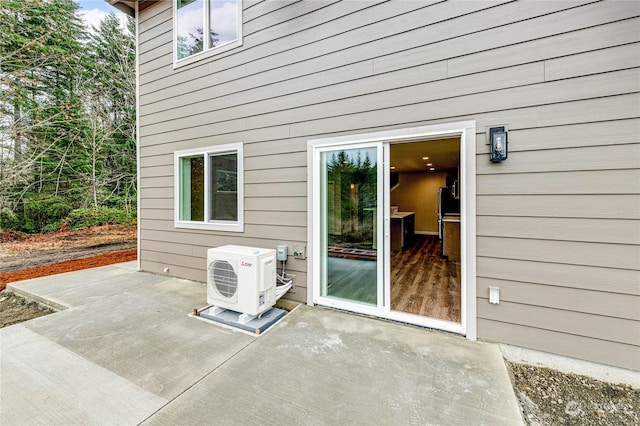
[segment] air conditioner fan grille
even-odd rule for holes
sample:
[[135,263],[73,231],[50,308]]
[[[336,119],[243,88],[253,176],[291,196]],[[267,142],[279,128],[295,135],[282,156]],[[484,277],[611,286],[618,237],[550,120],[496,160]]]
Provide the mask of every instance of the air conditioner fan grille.
[[209,266],[209,272],[211,280],[214,284],[216,289],[220,295],[227,298],[231,298],[237,292],[238,284],[238,277],[233,267],[229,262],[222,260],[216,260]]

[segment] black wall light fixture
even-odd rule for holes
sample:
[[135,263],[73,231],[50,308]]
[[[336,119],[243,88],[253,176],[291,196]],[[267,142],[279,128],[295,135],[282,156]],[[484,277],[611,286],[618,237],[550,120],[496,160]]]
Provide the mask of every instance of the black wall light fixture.
[[489,129],[490,139],[490,161],[495,163],[496,162],[500,162],[506,159],[508,155],[508,151],[507,147],[508,141],[507,131],[506,131],[505,127],[493,127]]

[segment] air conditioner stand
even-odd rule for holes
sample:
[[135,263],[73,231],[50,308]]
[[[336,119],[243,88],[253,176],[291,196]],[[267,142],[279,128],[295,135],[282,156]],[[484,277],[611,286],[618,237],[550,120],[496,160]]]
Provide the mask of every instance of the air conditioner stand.
[[255,319],[259,316],[257,315],[241,314],[238,318],[238,323],[247,325],[246,324]]
[[212,315],[218,315],[223,312],[227,310],[227,309],[215,306],[211,306],[209,310],[209,314]]
[[[252,315],[244,313],[239,315],[237,322],[241,324],[245,325],[257,318],[261,318],[263,314],[264,314],[272,308],[270,308],[256,315]],[[217,306],[209,305],[208,310],[208,315],[216,316],[230,309],[222,308]],[[208,308],[204,308],[203,310]]]

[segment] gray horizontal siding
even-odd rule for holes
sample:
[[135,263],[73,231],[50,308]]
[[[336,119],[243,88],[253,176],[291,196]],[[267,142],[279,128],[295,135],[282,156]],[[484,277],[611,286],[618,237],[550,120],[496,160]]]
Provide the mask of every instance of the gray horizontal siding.
[[[200,257],[205,258],[207,249],[219,245],[236,244],[248,246],[263,247],[271,247],[271,238],[263,238],[257,235],[232,235],[212,232],[206,233],[189,230],[181,230],[177,232],[172,228],[163,226],[156,221],[148,220],[144,220],[149,224],[143,228],[142,236],[144,241],[153,241],[158,243],[156,251],[162,251],[162,243],[167,241],[184,246],[187,253],[198,253]],[[288,261],[295,270],[304,271],[305,261],[294,259]],[[297,240],[289,239],[289,235],[283,235],[282,243],[291,245],[304,242],[304,240]],[[186,246],[192,246],[187,251]],[[298,284],[304,285],[306,281]],[[168,265],[172,264],[169,259]]]
[[[477,283],[477,287],[480,303],[488,304],[488,286],[498,283],[501,289],[500,296],[501,301],[514,305],[543,306],[552,309],[606,317],[613,317],[625,320],[640,321],[640,296],[609,292],[606,296],[614,308],[602,303],[602,291],[597,291],[562,287],[550,285],[542,285],[522,282],[503,280],[498,281],[480,278]],[[633,336],[632,332],[629,336],[621,336],[623,340]],[[564,324],[551,324],[558,328]],[[606,340],[615,340],[610,337]]]
[[[260,8],[254,7],[246,11],[244,17],[243,34],[246,36],[260,32],[266,33],[265,36],[271,39],[282,37],[282,35],[274,34],[274,29],[286,22],[290,34],[301,30],[305,21],[304,16],[328,7],[333,3],[335,3],[340,0],[326,1],[271,2],[263,7]],[[286,14],[278,13],[278,10],[286,7]],[[253,16],[252,11],[259,11],[260,14]],[[286,21],[283,21],[282,15],[287,17]],[[311,23],[315,20],[310,19]],[[336,8],[330,8],[331,11]]]
[[[553,63],[564,57],[576,55],[581,53],[639,41],[637,31],[638,19],[620,15],[610,16],[603,14],[603,18],[611,18],[610,22],[603,25],[593,21],[588,22],[583,28],[572,26],[567,32],[545,36],[549,31],[533,28],[527,31],[538,31],[533,33],[515,35],[516,39],[508,38],[509,44],[499,40],[478,40],[484,48],[494,46],[493,49],[477,52],[455,58],[450,60],[452,75],[462,75],[493,68],[497,63],[501,66],[511,66],[523,63],[545,60]],[[574,75],[584,75],[592,72],[591,67],[583,68],[580,73],[575,66],[571,65]],[[609,67],[599,63],[599,67]]]
[[[414,70],[410,73],[396,72],[313,90],[304,90],[304,97],[297,93],[285,96],[281,95],[275,100],[287,111],[296,107],[296,116],[292,117],[292,121],[302,121],[316,110],[324,110],[338,104],[349,109],[335,112],[345,114],[362,110],[363,105],[371,104],[377,106],[382,102],[381,107],[396,107],[398,97],[409,96],[407,103],[422,101],[429,101],[468,94],[521,86],[544,81],[544,69],[541,63],[531,64],[454,78],[452,89],[450,80],[442,80],[446,75],[446,63],[442,62]],[[168,128],[174,128],[177,124],[169,120],[179,118],[179,126],[187,126],[181,128],[192,128],[202,123],[203,117],[216,123],[236,117],[255,117],[259,119],[265,115],[276,125],[284,122],[278,120],[279,112],[268,109],[274,106],[274,99],[267,99],[263,101],[252,101],[252,93],[243,93],[218,99],[214,104],[206,102],[190,105],[184,109],[176,109],[170,113],[164,112],[140,118],[149,134],[162,133]],[[345,105],[340,101],[351,98],[359,100]],[[431,77],[440,81],[428,83],[419,83]],[[256,127],[266,127],[259,122]],[[186,112],[193,114],[185,117]],[[165,115],[168,122],[162,120]]]
[[[611,168],[606,170],[589,171],[545,172],[541,171],[533,173],[516,173],[506,174],[496,168],[500,173],[495,174],[478,176],[477,181],[479,188],[478,195],[490,195],[496,191],[490,188],[500,185],[502,195],[541,194],[564,194],[568,195],[581,194],[638,194],[640,187],[640,171],[636,169],[617,170],[612,166],[606,165]],[[634,156],[629,156],[624,163],[631,164]],[[636,145],[636,149],[640,149],[640,145]],[[523,167],[524,171],[529,167]],[[578,164],[576,167],[583,167]]]
[[[147,102],[162,99],[156,97],[162,91],[167,91],[167,95],[165,99],[173,101],[177,95],[197,95],[197,92],[203,89],[208,88],[215,90],[223,90],[223,88],[218,89],[219,84],[223,84],[229,80],[236,80],[231,82],[229,89],[233,91],[244,90],[253,86],[268,83],[273,83],[275,78],[283,82],[296,76],[291,66],[285,67],[288,62],[282,59],[278,59],[276,68],[270,68],[263,66],[256,67],[259,71],[255,76],[248,73],[244,62],[237,66],[237,69],[230,68],[220,69],[212,69],[211,72],[216,72],[217,78],[213,81],[202,76],[202,67],[193,66],[187,71],[178,76],[165,72],[160,74],[167,77],[168,81],[156,82],[150,80],[150,84],[154,91]],[[433,52],[413,52],[409,49],[411,46],[402,45],[405,49],[405,54],[414,58],[413,60],[419,60],[421,66],[425,63],[424,59],[415,59],[418,58],[429,58],[428,62],[434,62],[438,60],[449,59],[456,56],[455,52],[450,53],[449,45],[440,46],[440,44],[436,41],[444,36],[433,37],[438,34],[415,34],[415,40],[430,40],[428,46],[434,50]],[[376,73],[388,71],[390,70],[381,63],[384,58],[394,64],[398,64],[400,58],[386,57],[378,47],[370,51],[363,49],[356,43],[357,53],[361,56],[362,54],[358,52],[363,51],[369,55],[361,59],[364,61],[375,58],[376,69]],[[320,70],[326,71],[331,64],[335,69],[338,63],[340,67],[351,63],[359,62],[353,60],[353,55],[347,54],[349,58],[342,61],[336,60],[332,60],[331,55],[320,56],[316,61],[323,64],[309,65],[304,66],[317,75]],[[577,25],[601,24],[620,17],[624,14],[617,15],[613,14],[602,13],[602,9],[595,9],[593,14],[595,21],[583,22],[585,21],[572,16],[569,12],[567,18],[569,22],[578,19]],[[528,28],[539,28],[534,23],[530,23],[526,21],[518,24],[523,28],[514,28],[502,30],[505,34],[493,36],[493,40],[504,40],[502,43],[513,40],[514,32],[521,34],[523,29]],[[295,61],[296,68],[301,68],[305,61],[298,55],[292,55],[291,60]],[[333,33],[331,29],[321,28],[318,32],[317,38],[326,38],[327,32],[329,35]],[[263,56],[271,58],[274,54],[272,46],[265,45]],[[505,66],[500,62],[492,61],[484,70],[492,69]],[[379,33],[374,29],[370,29],[362,34],[370,39],[372,35]],[[628,37],[621,35],[619,40],[611,40],[615,43],[621,43],[628,42]],[[458,49],[467,42],[457,43],[455,39],[444,39],[449,43],[455,43]],[[307,51],[315,51],[312,47],[305,44],[306,40],[301,40],[300,43]],[[543,32],[531,34],[531,38],[544,37],[548,32]],[[388,49],[391,54],[398,50],[398,43],[396,42]],[[407,69],[416,64],[408,64],[393,69]],[[334,23],[340,28],[344,28],[350,24],[348,23]],[[256,58],[245,55],[241,55],[244,61]],[[148,77],[145,73],[143,65],[143,73],[142,77],[143,81]],[[584,49],[585,44],[584,42],[575,49]],[[171,66],[170,58],[168,56],[166,66]],[[358,20],[362,17],[358,15],[350,19]],[[477,38],[480,34],[472,34],[473,39]],[[335,46],[344,46],[340,43],[334,43]],[[458,54],[463,54],[468,53],[468,51],[462,51]],[[487,17],[493,12],[486,11]],[[486,49],[494,46],[482,46]],[[143,94],[147,95],[142,86]],[[170,38],[165,41],[170,44]],[[342,54],[340,49],[336,54]],[[255,61],[249,63],[255,66]],[[465,23],[461,21],[460,25],[463,26]],[[484,16],[477,16],[478,20]],[[542,10],[537,13],[542,13],[546,10]],[[353,38],[352,33],[348,37]],[[377,41],[385,41],[384,38]],[[374,52],[379,55],[373,56]],[[304,73],[297,72],[302,76]],[[211,94],[212,98],[216,92]],[[634,40],[637,41],[637,34]],[[366,42],[367,38],[361,41]],[[593,37],[598,37],[598,33]],[[246,49],[253,51],[255,49]],[[525,45],[522,49],[526,49]],[[390,7],[398,5],[391,5]]]
[[629,219],[636,220],[640,219],[640,194],[628,195],[592,194],[582,195],[545,195],[541,194],[529,195],[512,195],[508,196],[500,195],[478,195],[477,200],[477,215],[482,216],[488,215],[493,216],[547,217],[578,218],[623,219]]
[[[483,330],[484,337],[489,340],[496,341],[503,341],[505,336],[509,336],[509,344],[537,350],[564,355],[604,364],[613,364],[623,368],[635,370],[640,370],[640,348],[636,345],[619,343],[608,340],[588,337],[581,335],[574,335],[551,330],[512,323],[479,318],[478,327]],[[545,312],[549,314],[553,312]]]
[[[518,129],[510,129],[509,137],[512,142],[509,146],[509,153],[524,151],[547,150],[555,150],[559,148],[579,148],[591,146],[602,146],[624,144],[637,141],[640,136],[640,119],[628,119],[626,120],[615,120],[607,122],[600,121],[596,122],[577,123],[565,125],[557,125],[553,127],[553,137],[548,137],[549,127]],[[487,143],[485,128],[477,135],[476,150],[477,154],[489,154],[489,147]]]
[[[287,90],[295,90],[304,87],[308,87],[309,82],[307,78],[307,85],[302,84],[298,85],[291,79],[280,85],[283,87],[263,87],[259,89],[251,90],[246,90],[246,85],[244,85],[245,89],[241,94],[236,90],[245,82],[246,78],[239,80],[235,80],[229,83],[230,87],[225,87],[226,85],[222,83],[218,84],[209,91],[205,92],[189,93],[170,97],[164,104],[162,102],[154,104],[145,109],[145,113],[142,118],[142,123],[149,124],[153,122],[153,115],[150,117],[146,116],[154,111],[161,112],[166,112],[167,108],[172,107],[172,112],[155,119],[156,122],[171,118],[171,114],[175,114],[176,117],[184,117],[186,113],[197,117],[198,107],[205,108],[212,108],[212,103],[219,110],[232,106],[239,103],[251,101],[252,108],[259,108],[259,105],[253,104],[264,97],[261,93],[283,93],[281,89],[286,86],[291,87]],[[619,55],[628,59],[629,62],[635,62],[637,67],[638,57],[638,50],[636,45],[620,46],[619,49],[624,49],[627,54]],[[366,85],[360,89],[366,93],[372,91],[372,87],[378,86],[380,82],[368,79],[364,82],[359,83]],[[542,71],[543,65],[547,66],[546,62],[541,61],[538,65],[539,72],[537,76],[538,81],[544,81],[546,75]],[[475,77],[479,80],[468,79],[475,89],[475,91],[482,91],[481,78]],[[430,64],[429,67],[435,67],[440,69],[440,73],[432,76],[431,78],[437,78],[443,76],[444,69],[440,68],[445,64]],[[270,82],[269,75],[260,75],[254,80],[263,84]],[[392,75],[390,76],[377,76],[380,78],[385,78],[391,84],[398,84],[400,81]],[[491,75],[489,75],[490,83],[496,84],[495,80],[509,79],[509,76],[496,75],[495,79],[491,79]],[[524,73],[521,69],[510,70],[513,79]],[[345,92],[343,87],[339,86],[334,89],[345,97],[350,95],[349,91]],[[214,99],[218,99],[216,103],[208,102],[204,102],[201,106],[196,102],[199,95],[203,101]],[[312,100],[317,103],[319,103],[313,95],[315,93],[312,91],[303,99]],[[413,74],[419,79],[425,70],[420,69],[418,70],[413,70]],[[350,84],[348,89],[356,91],[353,95],[357,96],[358,84]],[[182,104],[190,107],[189,111],[182,111],[176,107]],[[409,78],[413,75],[404,70],[403,83],[405,78]],[[325,96],[331,99],[334,97],[331,91],[326,92]],[[429,75],[422,75],[423,81],[431,79]],[[366,63],[360,66],[363,68],[372,68]],[[437,89],[426,85],[430,92]],[[282,78],[282,71],[272,74],[277,75]],[[461,83],[457,81],[454,87],[458,87]],[[228,99],[224,98],[225,93],[229,94]],[[224,116],[216,118],[223,121]],[[182,125],[189,123],[182,120]],[[529,64],[529,67],[533,67],[536,64]],[[281,101],[285,102],[289,100],[285,98]],[[527,80],[523,78],[522,83],[526,82]],[[493,63],[493,69],[497,65]],[[269,110],[273,110],[273,108],[266,108]],[[501,71],[505,73],[510,71]],[[491,89],[490,86],[485,89]],[[459,89],[464,91],[464,88]],[[432,96],[437,97],[437,95]]]
[[[582,122],[630,118],[636,118],[640,102],[637,95],[640,83],[633,71],[621,71],[619,75],[608,74],[582,78],[579,82],[564,81],[523,87],[512,91],[506,89],[407,105],[397,105],[402,98],[394,97],[392,93],[387,93],[383,102],[377,101],[373,110],[371,103],[358,102],[367,112],[359,112],[352,106],[329,103],[247,117],[233,118],[219,122],[220,117],[213,118],[211,124],[207,118],[201,118],[195,127],[174,130],[166,123],[156,126],[153,135],[141,129],[141,138],[148,144],[166,144],[194,137],[199,134],[210,134],[218,129],[222,134],[243,133],[253,125],[257,129],[283,125],[288,122],[288,136],[307,137],[324,134],[327,128],[336,128],[338,132],[343,132],[394,125],[400,119],[405,123],[419,123],[426,116],[434,116],[434,120],[448,120],[475,117],[479,126],[488,126],[494,122],[496,113],[508,120],[509,124],[517,129],[521,126],[539,127]],[[486,105],[495,105],[495,113],[485,113]],[[323,115],[312,121],[303,113]],[[542,95],[536,94],[536,88],[545,91]],[[538,98],[541,104],[535,102],[533,98]],[[566,97],[561,96],[563,91],[567,92]],[[354,129],[354,123],[358,123],[358,128]],[[279,108],[280,104],[276,104],[273,109]]]
[[[494,118],[497,112],[508,111],[517,112],[522,109],[563,103],[618,95],[633,94],[631,108],[639,106],[640,102],[636,94],[640,88],[636,69],[554,82],[537,84],[472,94],[449,99],[440,99],[429,102],[418,102],[417,92],[407,93],[410,104],[406,105],[400,102],[401,98],[395,97],[390,93],[381,100],[370,99],[374,104],[364,102],[358,98],[360,102],[359,106],[366,110],[362,112],[349,105],[326,105],[327,109],[319,105],[299,108],[292,112],[294,123],[290,126],[291,136],[300,136],[320,134],[328,127],[344,131],[352,130],[354,122],[359,122],[361,126],[386,124],[398,117],[402,117],[409,122],[419,121],[420,117],[429,116],[440,120],[452,117],[469,117],[476,116],[490,105],[494,113],[489,116]],[[253,122],[260,127],[271,123],[276,124],[285,117],[285,113],[275,112],[243,120],[243,125]],[[307,120],[303,113],[317,113],[325,115],[317,120]],[[635,116],[635,109],[626,112],[630,118]],[[229,122],[223,123],[232,126],[237,123]]]
[[[640,4],[636,2],[322,2],[254,1],[245,3],[243,46],[174,70],[172,59],[172,14],[169,2],[161,2],[142,12],[140,42],[141,268],[160,273],[167,266],[173,275],[204,281],[206,248],[226,244],[272,247],[278,244],[307,244],[307,139],[470,119],[477,121],[477,247],[478,335],[483,338],[637,369],[640,283]],[[232,142],[244,142],[245,232],[240,234],[179,229],[173,227],[173,151]],[[509,160],[500,164],[489,164],[485,127],[505,123],[509,129]],[[294,299],[306,301],[307,262],[290,258],[286,269],[297,275]],[[503,302],[498,306],[487,304],[487,286],[500,286]]]
[[[510,173],[533,173],[548,172],[624,170],[636,170],[640,162],[640,139],[638,143],[601,146],[582,147],[537,151],[510,151],[509,161],[496,165],[486,162],[478,163],[476,171],[478,175]],[[509,148],[519,147],[518,135],[513,135],[509,140]],[[636,183],[635,191],[637,194],[640,183]],[[550,180],[555,178],[550,176]]]
[[[225,81],[225,74],[230,78],[246,77],[252,74],[281,67],[286,64],[297,63],[308,58],[317,58],[333,51],[340,51],[346,47],[367,42],[401,30],[400,28],[383,25],[387,20],[383,17],[402,14],[407,7],[415,9],[423,7],[420,2],[403,2],[396,4],[384,3],[371,8],[371,2],[351,2],[343,17],[316,26],[307,24],[308,30],[289,34],[288,29],[290,23],[285,22],[278,29],[282,32],[281,37],[270,37],[258,44],[252,44],[251,36],[245,37],[243,51],[224,54],[226,61],[206,64],[210,71],[219,74],[224,71],[221,81]],[[167,87],[186,81],[174,75],[169,75],[161,68],[146,68],[146,64],[141,64],[142,77],[141,90],[150,90],[144,85],[163,79],[162,86]],[[200,83],[210,87],[213,83],[202,78],[202,66],[195,65],[185,68],[183,76],[192,81],[190,91],[203,89]],[[455,16],[455,11],[445,10],[439,4],[429,9],[434,19],[440,16],[434,9],[443,13],[442,18]],[[489,7],[488,3],[484,5],[463,5],[461,11],[483,9]],[[371,26],[377,23],[381,28],[376,28],[377,34],[373,32]],[[234,67],[238,68],[232,73],[225,73]],[[343,2],[339,2],[335,7],[344,7]],[[350,13],[362,8],[362,13]],[[286,20],[287,14],[283,13],[281,17]],[[427,21],[432,21],[431,16]]]
[[488,237],[478,236],[477,241],[477,256],[482,257],[492,257],[502,259],[527,260],[548,263],[562,263],[576,265],[607,267],[640,271],[640,245],[636,244],[627,245],[617,244],[591,243],[568,241],[510,238],[498,237]]
[[636,67],[640,66],[640,44],[636,43],[630,43],[632,44],[567,56],[560,58],[545,61],[545,80],[550,81],[574,77],[587,74],[585,73],[594,74]]
[[[503,299],[499,305],[491,305],[485,300],[479,300],[478,307],[478,315],[486,320],[499,321],[509,317],[511,323],[525,326],[573,335],[579,335],[590,338],[636,346],[640,348],[640,334],[637,327],[639,321],[623,318],[618,318],[613,316],[593,315],[562,309],[562,315],[563,321],[557,321],[558,309],[522,303],[511,303]],[[585,309],[581,304],[580,309]]]
[[485,216],[479,216],[476,221],[479,236],[490,236],[510,238],[553,240],[583,242],[597,242],[615,244],[624,244],[635,245],[640,241],[640,227],[637,221],[631,220],[619,220],[608,218],[599,219],[544,217]]
[[[640,295],[640,286],[638,286],[638,272],[633,270],[557,263],[547,263],[528,260],[523,260],[483,257],[478,257],[477,262],[477,272],[479,279],[515,281],[561,287],[585,289],[610,293],[619,293],[629,295]],[[477,292],[481,297],[486,291]],[[603,301],[603,306],[612,307]]]

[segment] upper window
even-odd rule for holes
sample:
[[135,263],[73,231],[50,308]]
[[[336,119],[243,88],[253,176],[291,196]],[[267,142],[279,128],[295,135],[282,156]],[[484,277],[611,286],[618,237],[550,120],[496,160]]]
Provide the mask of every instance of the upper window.
[[207,51],[218,50],[227,50],[222,47],[232,47],[240,44],[241,34],[240,15],[241,17],[241,0],[176,0],[175,17],[175,53],[177,62]]
[[242,144],[232,144],[193,150],[175,152],[176,178],[176,214],[175,223],[176,227],[185,227],[243,232],[242,207],[243,200],[242,191]]

